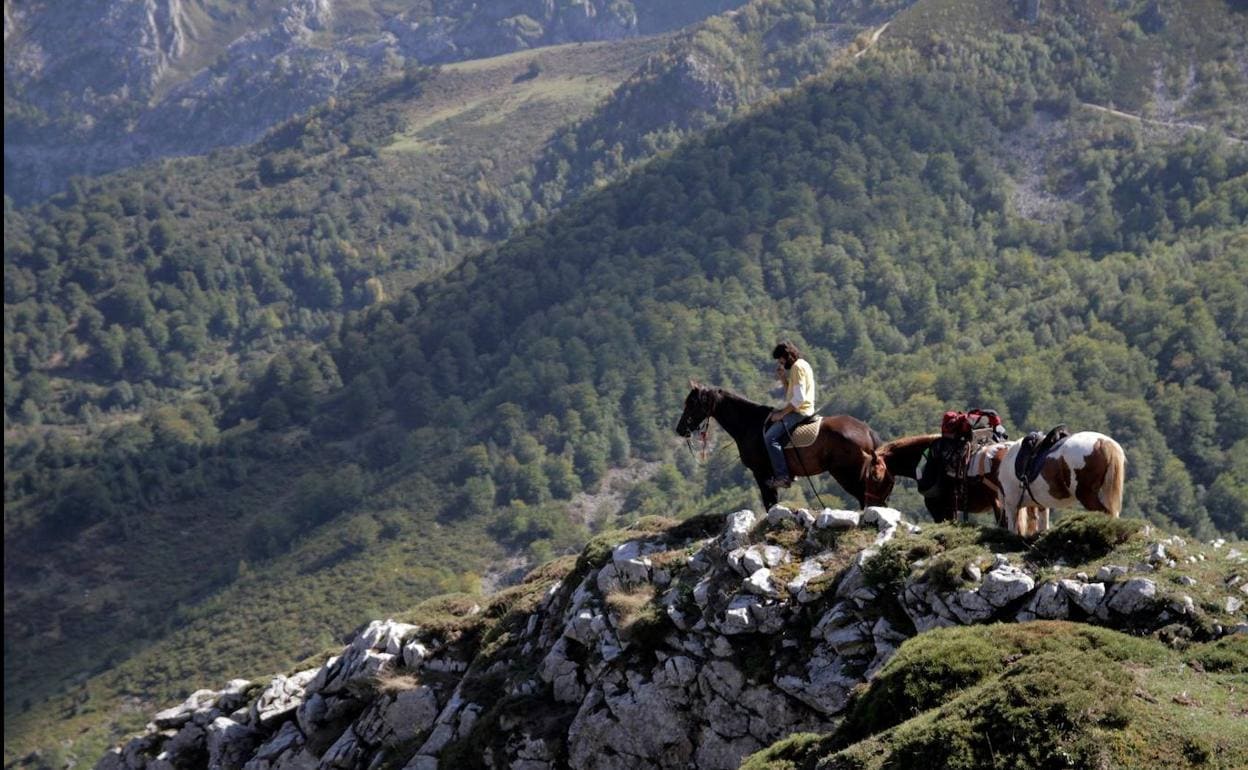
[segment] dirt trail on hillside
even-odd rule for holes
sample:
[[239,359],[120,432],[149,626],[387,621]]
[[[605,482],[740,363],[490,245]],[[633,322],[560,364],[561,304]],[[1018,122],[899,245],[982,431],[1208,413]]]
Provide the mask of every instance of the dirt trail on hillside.
[[[1208,131],[1210,127],[1200,124],[1178,121],[1169,121],[1146,118],[1142,116],[1087,102],[1080,102],[1083,107],[1096,111],[1134,121],[1149,126],[1187,130]],[[1225,135],[1226,140],[1242,145],[1248,144],[1248,140],[1231,135]]]

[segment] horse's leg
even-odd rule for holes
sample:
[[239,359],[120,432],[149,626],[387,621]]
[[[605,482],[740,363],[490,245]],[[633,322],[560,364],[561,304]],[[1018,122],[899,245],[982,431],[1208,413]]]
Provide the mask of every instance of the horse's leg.
[[1023,490],[1021,484],[1011,478],[1009,479],[999,479],[1001,491],[1000,497],[1003,513],[1011,534],[1020,534],[1020,520],[1023,515]]
[[776,489],[767,484],[767,474],[761,472],[755,471],[754,476],[759,487],[762,498],[765,513],[778,503],[778,493]]
[[1038,532],[1043,532],[1048,530],[1050,526],[1050,517],[1051,509],[1047,507],[1039,508],[1038,527]]

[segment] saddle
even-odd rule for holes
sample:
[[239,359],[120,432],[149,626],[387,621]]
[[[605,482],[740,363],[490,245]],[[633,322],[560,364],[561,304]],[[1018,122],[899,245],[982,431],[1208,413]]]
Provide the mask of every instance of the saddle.
[[1058,425],[1045,434],[1038,431],[1031,432],[1022,439],[1014,467],[1015,474],[1024,484],[1028,484],[1039,475],[1044,459],[1071,435],[1064,425]]
[[814,443],[818,436],[822,420],[819,414],[815,414],[808,417],[791,430],[791,440],[783,447],[796,449],[807,447]]

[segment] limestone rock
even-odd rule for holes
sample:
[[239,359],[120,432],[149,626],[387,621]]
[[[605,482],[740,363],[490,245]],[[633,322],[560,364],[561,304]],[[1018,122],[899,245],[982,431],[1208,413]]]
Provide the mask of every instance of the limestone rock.
[[960,590],[946,597],[945,605],[961,624],[972,624],[985,622],[995,614],[997,607],[987,599],[977,590]]
[[267,725],[292,714],[303,702],[307,685],[316,675],[317,669],[309,669],[295,674],[290,677],[279,675],[263,690],[251,706],[252,722],[263,725]]
[[1121,585],[1107,603],[1109,608],[1123,615],[1131,615],[1151,606],[1156,596],[1156,585],[1151,579],[1143,578],[1132,578]]
[[879,530],[895,527],[901,522],[902,516],[901,512],[892,508],[876,506],[872,506],[865,509],[861,518],[862,524],[875,524]]
[[747,509],[730,514],[727,518],[727,526],[721,538],[722,547],[726,550],[731,550],[745,544],[756,521],[755,514]]
[[789,508],[785,506],[777,504],[768,510],[766,518],[767,522],[772,525],[777,525],[783,522],[794,518],[794,512]]
[[1096,578],[1097,582],[1113,582],[1119,576],[1126,574],[1127,570],[1123,567],[1118,565],[1104,565],[1098,571]]
[[182,704],[159,712],[154,715],[152,722],[158,729],[164,729],[180,727],[190,721],[197,712],[207,711],[215,706],[219,694],[213,690],[201,689],[192,693]]
[[771,578],[771,570],[763,567],[752,573],[749,578],[745,581],[744,586],[747,590],[758,595],[775,598],[780,595]]
[[761,548],[764,565],[769,568],[773,568],[782,564],[789,563],[792,559],[789,553],[786,549],[773,545],[766,545]]
[[729,604],[724,613],[723,619],[719,626],[721,632],[727,635],[743,633],[754,629],[757,624],[751,611],[751,607],[755,606],[759,601],[756,597],[744,595],[737,595]]
[[1035,583],[1033,578],[1017,568],[1006,565],[993,569],[985,576],[982,584],[978,590],[979,595],[993,607],[1000,608],[1031,591],[1034,587]]
[[745,550],[741,558],[740,563],[743,574],[751,576],[768,566],[761,548],[757,546],[753,546]]
[[1067,593],[1062,586],[1055,582],[1046,582],[1036,589],[1026,609],[1037,617],[1045,619],[1065,619],[1068,614],[1068,604]]
[[814,596],[804,592],[807,582],[825,573],[822,567],[816,560],[806,560],[801,563],[797,575],[785,585],[787,592],[792,596],[798,597],[798,601],[804,603],[813,600]]
[[860,515],[857,511],[825,509],[816,518],[815,525],[816,529],[851,529],[859,526]]
[[253,729],[224,717],[215,718],[207,729],[208,766],[209,770],[241,770],[259,742],[260,735]]

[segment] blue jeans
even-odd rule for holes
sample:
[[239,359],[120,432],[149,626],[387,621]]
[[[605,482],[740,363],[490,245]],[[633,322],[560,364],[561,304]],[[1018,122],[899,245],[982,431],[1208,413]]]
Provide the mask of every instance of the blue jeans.
[[783,446],[787,441],[791,432],[797,425],[806,420],[808,416],[797,413],[790,413],[778,421],[770,423],[764,433],[765,443],[776,477],[791,477],[784,457]]

